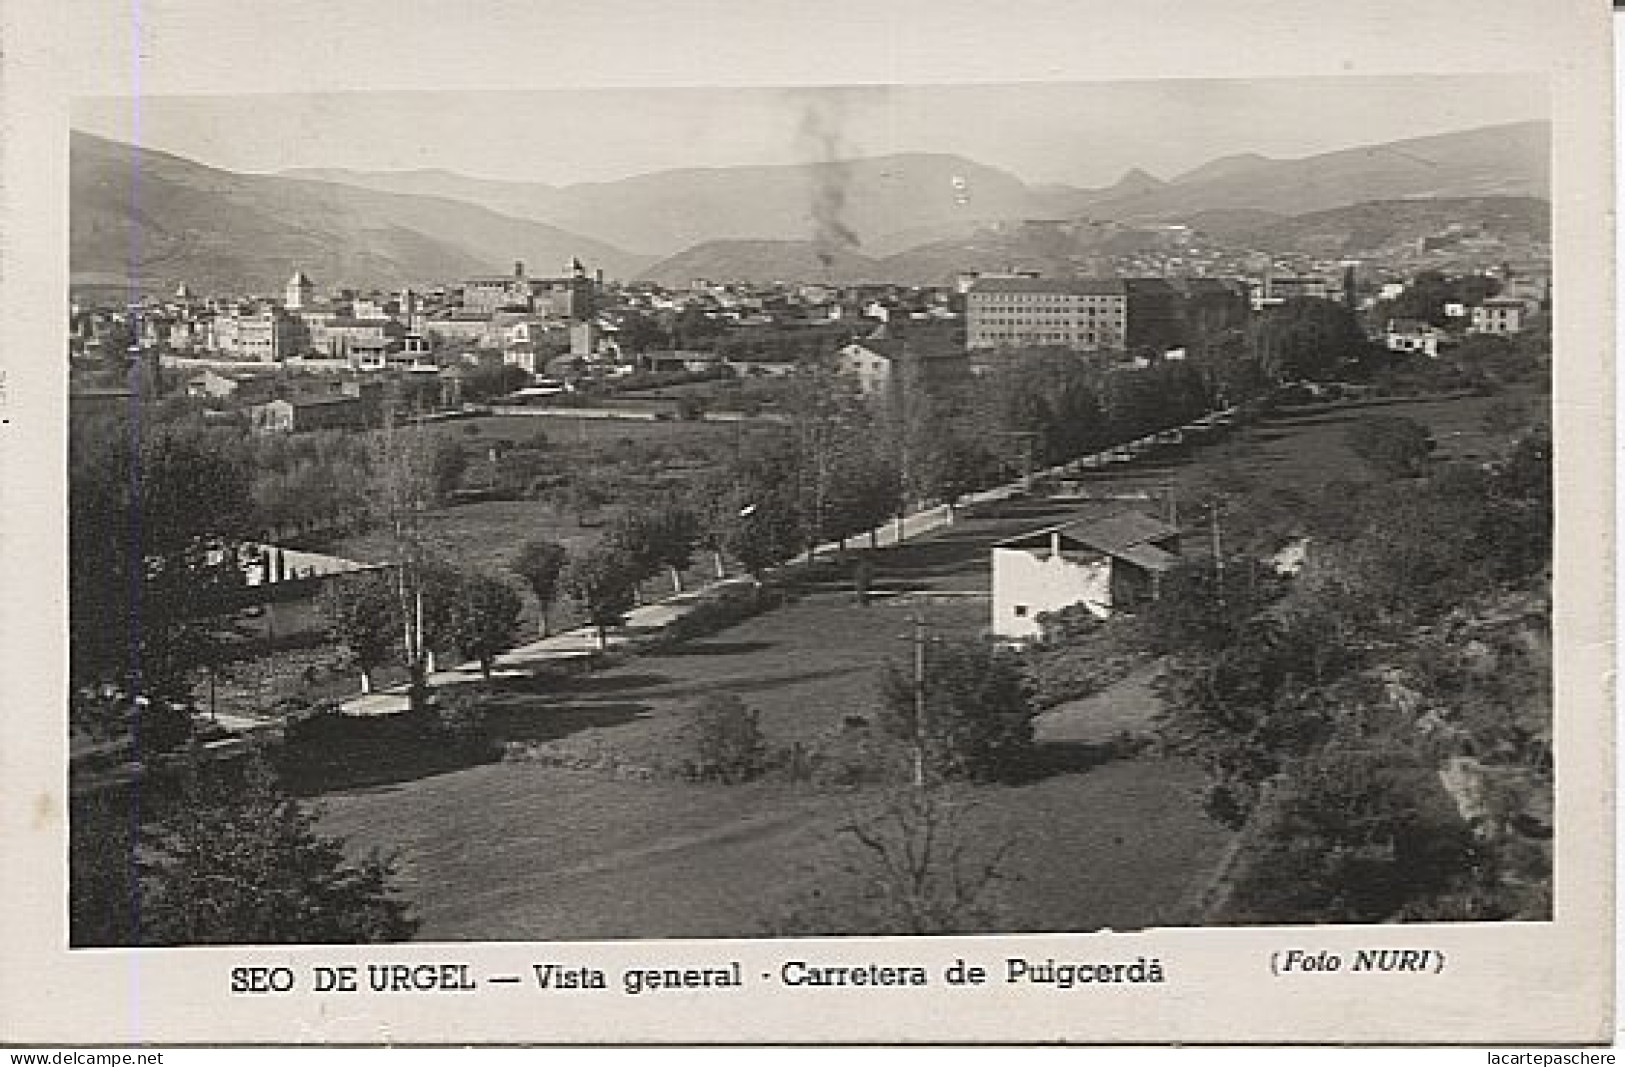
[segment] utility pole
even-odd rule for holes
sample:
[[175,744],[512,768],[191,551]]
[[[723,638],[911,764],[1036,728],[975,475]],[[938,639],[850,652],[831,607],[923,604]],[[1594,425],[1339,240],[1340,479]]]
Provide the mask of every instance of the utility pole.
[[923,607],[910,616],[911,632],[899,638],[911,641],[913,654],[912,675],[914,708],[912,770],[912,781],[915,786],[923,788],[928,782],[927,751],[930,734],[929,724],[930,714],[926,688],[927,646],[938,639],[930,637]]
[[1211,527],[1212,552],[1214,563],[1217,599],[1222,605],[1224,597],[1224,560],[1222,552],[1220,521],[1220,502],[1216,500],[1209,504]]
[[925,785],[925,752],[928,735],[926,727],[927,705],[925,686],[926,656],[925,652],[927,639],[923,612],[916,612],[913,621],[915,721],[914,770],[913,781],[918,788]]

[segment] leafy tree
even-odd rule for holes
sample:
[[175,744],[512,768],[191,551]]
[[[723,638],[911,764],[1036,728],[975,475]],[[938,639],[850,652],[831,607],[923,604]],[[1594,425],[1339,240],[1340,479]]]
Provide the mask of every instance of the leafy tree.
[[1002,454],[1007,470],[1025,465],[1029,457],[1034,466],[1051,465],[1082,454],[1102,441],[1107,429],[1101,385],[1096,371],[1075,353],[1048,349],[1012,351],[993,372],[978,381],[968,401],[975,432]]
[[727,331],[723,324],[700,307],[691,305],[684,308],[679,314],[673,327],[673,338],[678,348],[703,348],[720,338]]
[[504,582],[484,574],[464,577],[457,585],[450,605],[449,622],[452,640],[463,654],[477,660],[485,679],[489,682],[495,657],[513,646],[522,605],[518,594]]
[[1446,325],[1445,304],[1457,299],[1457,290],[1441,271],[1419,271],[1402,292],[1387,305],[1388,317],[1417,319],[1439,326]]
[[1412,419],[1391,415],[1372,415],[1363,417],[1350,426],[1345,435],[1345,441],[1350,450],[1386,478],[1413,477],[1423,472],[1435,443],[1426,427]]
[[562,577],[562,587],[581,607],[589,622],[597,629],[600,648],[607,648],[607,629],[620,625],[632,604],[638,575],[621,550],[613,544],[601,543],[569,559]]
[[437,504],[445,504],[461,484],[462,478],[468,467],[468,457],[462,446],[454,437],[443,435],[436,439],[430,457],[430,499]]
[[784,400],[790,419],[788,462],[766,473],[770,478],[787,481],[793,490],[793,509],[801,527],[805,548],[810,550],[834,535],[831,506],[839,483],[839,465],[843,455],[851,447],[853,430],[862,410],[851,383],[821,374],[791,380]]
[[93,737],[105,739],[118,738],[127,739],[135,755],[145,761],[173,750],[186,743],[194,734],[191,703],[171,699],[136,696],[110,688],[77,690],[69,693],[69,721],[75,728],[85,730]]
[[482,695],[470,692],[465,686],[451,689],[435,704],[430,736],[465,756],[480,759],[501,753],[491,730]]
[[1311,751],[1328,736],[1340,703],[1330,688],[1359,662],[1357,644],[1342,629],[1345,623],[1339,612],[1314,605],[1258,616],[1217,647],[1190,650],[1171,659],[1156,683],[1164,705],[1157,719],[1157,730],[1167,749],[1193,757],[1204,765],[1210,782],[1206,802],[1211,814],[1225,824],[1240,826],[1250,813],[1263,783],[1281,771],[1285,761]]
[[660,346],[670,339],[667,330],[656,318],[634,311],[629,311],[622,316],[616,337],[618,342],[625,351],[638,354]]
[[[962,778],[980,780],[1007,779],[1025,771],[1033,742],[1033,720],[1036,710],[1030,701],[1026,683],[1015,657],[986,643],[972,640],[946,640],[926,644],[923,683],[917,681],[912,670],[891,664],[882,679],[883,724],[891,735],[917,744],[927,780]],[[924,723],[919,721],[920,692],[916,684],[923,684]]]
[[[1185,362],[1165,363],[1146,368],[1117,370],[1108,375],[1102,385],[1103,418],[1109,429],[1107,436],[1113,442],[1126,441],[1181,424],[1198,416],[1211,407],[1209,390],[1196,368]],[[1086,447],[1078,447],[1073,455],[1086,451]],[[1097,436],[1090,443],[1106,443]]]
[[676,498],[668,498],[657,505],[652,515],[656,561],[668,569],[676,593],[683,592],[682,573],[692,562],[692,556],[701,539],[700,517],[694,511]]
[[826,501],[829,532],[842,539],[868,531],[880,526],[899,511],[902,505],[902,486],[900,472],[878,449],[855,447],[846,451],[837,461],[833,487]]
[[806,544],[806,525],[795,483],[796,458],[787,442],[778,440],[758,444],[738,457],[728,472],[708,482],[704,495],[709,502],[706,519],[707,537],[714,547],[737,559],[750,573],[759,577],[766,569],[794,557]]
[[417,927],[408,907],[394,892],[394,866],[375,854],[355,863],[347,859],[342,841],[318,834],[315,815],[281,789],[263,758],[254,757],[238,787],[194,767],[176,810],[158,821],[144,837],[140,910],[140,943],[147,945],[294,943],[376,943],[406,940]]
[[1344,585],[1359,591],[1377,612],[1396,623],[1426,619],[1509,583],[1518,583],[1541,574],[1550,563],[1552,520],[1549,491],[1549,454],[1540,437],[1531,437],[1527,446],[1514,450],[1514,458],[1490,470],[1462,464],[1443,465],[1431,477],[1374,485],[1316,520],[1318,552],[1324,570],[1337,574]]
[[468,575],[441,557],[426,555],[417,568],[416,580],[421,599],[417,609],[421,622],[427,669],[433,671],[437,653],[461,649],[459,638],[459,606],[469,579]]
[[803,532],[805,526],[801,521],[794,502],[783,489],[762,487],[732,516],[726,517],[723,541],[726,551],[740,562],[750,574],[759,577],[769,568],[791,559],[805,542]]
[[101,947],[139,944],[140,909],[133,905],[140,901],[138,829],[130,815],[136,798],[123,788],[113,787],[72,797],[69,824],[69,896],[70,944],[74,947]]
[[1358,359],[1368,346],[1351,309],[1339,303],[1319,298],[1293,298],[1267,313],[1254,324],[1251,342],[1260,365],[1272,380],[1279,382],[1306,380],[1329,380],[1337,378],[1348,361]]
[[[120,419],[110,423],[76,427],[70,441],[69,536],[70,671],[76,691],[110,686],[132,700],[183,701],[189,698],[192,672],[212,658],[217,635],[210,617],[218,614],[245,584],[246,555],[243,544],[252,515],[250,480],[240,436],[182,426],[147,427]],[[91,730],[122,729],[123,722],[80,722]],[[90,701],[75,706],[83,712],[108,706]]]
[[1215,567],[1211,560],[1186,561],[1161,578],[1158,598],[1140,607],[1135,620],[1150,649],[1159,654],[1219,650],[1239,639],[1243,630],[1253,625],[1261,613],[1285,593],[1285,581],[1268,565],[1248,557],[1234,556],[1227,558],[1222,569]]
[[392,658],[398,648],[402,633],[394,576],[388,572],[374,570],[344,576],[328,584],[318,599],[318,610],[325,619],[329,633],[347,648],[354,663],[360,672],[363,693],[371,693],[373,672]]
[[1409,906],[1441,897],[1470,885],[1481,858],[1468,830],[1441,787],[1435,770],[1400,737],[1378,737],[1355,743],[1335,741],[1293,767],[1270,802],[1259,852],[1240,877],[1233,906],[1280,921],[1381,922],[1391,920]]
[[479,365],[465,382],[464,391],[466,397],[471,400],[483,400],[499,398],[522,389],[530,383],[530,375],[523,368],[513,364],[489,362]]
[[535,539],[524,542],[508,567],[511,571],[522,578],[538,601],[541,635],[545,637],[548,630],[548,614],[550,606],[556,601],[560,591],[559,581],[568,556],[564,546],[554,541]]
[[610,532],[608,539],[620,549],[640,580],[663,566],[670,572],[675,592],[682,592],[681,573],[689,564],[700,537],[699,519],[689,508],[674,498],[666,498],[644,508],[632,510],[623,515]]
[[945,424],[927,438],[918,476],[920,496],[940,501],[951,506],[970,493],[993,482],[997,475],[997,459],[983,443]]

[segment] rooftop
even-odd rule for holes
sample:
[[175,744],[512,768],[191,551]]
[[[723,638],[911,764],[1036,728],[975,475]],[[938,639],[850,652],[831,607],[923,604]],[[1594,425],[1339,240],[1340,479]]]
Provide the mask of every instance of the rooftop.
[[1121,296],[1127,292],[1127,285],[1123,280],[1114,278],[1108,279],[1083,278],[1067,279],[1023,278],[982,278],[975,281],[969,291],[973,294],[1024,294],[1033,293],[1044,294]]
[[1178,528],[1139,512],[1130,510],[1117,513],[1098,520],[1085,520],[1039,529],[998,542],[994,547],[1020,549],[1046,549],[1055,535],[1064,543],[1123,559],[1147,569],[1166,570],[1174,565],[1177,558],[1156,544],[1179,535]]

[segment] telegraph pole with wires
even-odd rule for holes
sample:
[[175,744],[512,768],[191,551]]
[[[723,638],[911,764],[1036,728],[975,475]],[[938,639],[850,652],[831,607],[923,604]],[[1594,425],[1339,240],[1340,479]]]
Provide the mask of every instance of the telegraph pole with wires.
[[911,632],[907,635],[901,635],[899,639],[908,640],[912,643],[912,682],[914,706],[913,728],[912,779],[914,786],[922,788],[928,783],[927,751],[929,744],[929,705],[926,686],[927,670],[927,646],[941,640],[930,636],[924,610],[920,608],[911,615]]

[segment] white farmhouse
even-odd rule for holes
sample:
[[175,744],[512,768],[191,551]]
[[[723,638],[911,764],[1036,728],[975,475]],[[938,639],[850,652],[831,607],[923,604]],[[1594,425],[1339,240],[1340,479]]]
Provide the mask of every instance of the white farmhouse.
[[1099,617],[1107,617],[1120,608],[1155,595],[1160,577],[1178,563],[1179,529],[1132,510],[1099,520],[1048,527],[1001,541],[992,547],[993,634],[1006,639],[1025,639],[1040,636],[1039,615],[1080,604]]

